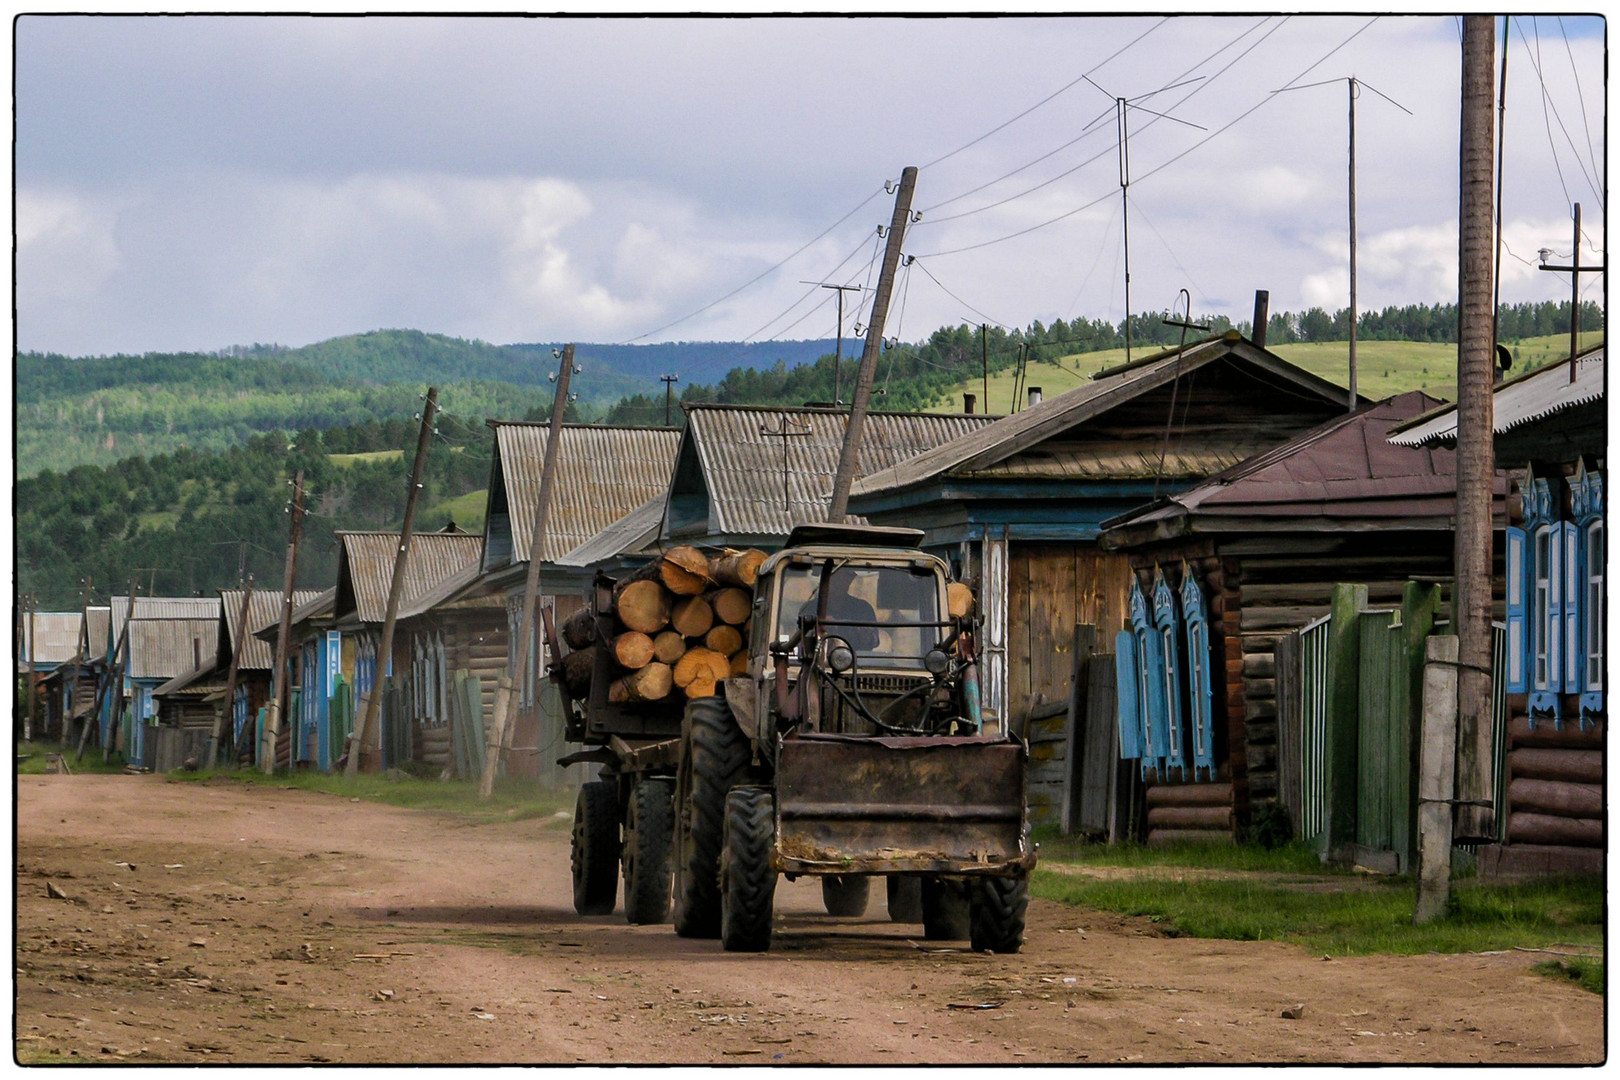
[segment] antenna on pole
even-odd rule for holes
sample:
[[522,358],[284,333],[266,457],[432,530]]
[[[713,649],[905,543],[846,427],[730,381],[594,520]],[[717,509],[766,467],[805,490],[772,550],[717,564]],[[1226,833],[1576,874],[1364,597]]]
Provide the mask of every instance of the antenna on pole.
[[659,375],[660,381],[664,383],[666,388],[665,414],[664,427],[671,427],[672,384],[679,381],[678,373]]

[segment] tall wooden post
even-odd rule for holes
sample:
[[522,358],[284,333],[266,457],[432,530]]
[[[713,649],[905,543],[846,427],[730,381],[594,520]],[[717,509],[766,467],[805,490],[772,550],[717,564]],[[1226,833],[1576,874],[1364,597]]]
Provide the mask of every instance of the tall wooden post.
[[[217,767],[219,746],[225,729],[230,723],[234,713],[234,694],[237,683],[240,658],[249,629],[248,624],[251,597],[253,592],[253,575],[248,575],[244,584],[244,593],[239,613],[237,637],[232,649],[228,670],[226,690],[223,708],[216,720],[208,745],[205,761],[210,769]],[[229,639],[229,629],[227,624],[227,636]]]
[[1349,135],[1348,141],[1349,298],[1348,411],[1355,412],[1358,395],[1357,368],[1357,233],[1356,210],[1356,102],[1359,92],[1358,81],[1353,77],[1347,80],[1349,101],[1348,110]]
[[296,472],[289,530],[289,543],[284,572],[283,593],[273,673],[275,693],[267,710],[264,734],[265,745],[259,747],[262,758],[260,764],[262,773],[272,775],[276,764],[276,744],[282,719],[290,697],[289,679],[287,673],[287,658],[303,509],[303,492],[304,473],[301,469]]
[[91,594],[92,580],[88,574],[85,580],[79,609],[80,617],[80,637],[86,643],[83,650],[75,649],[70,678],[68,684],[67,699],[62,728],[62,738],[65,746],[71,737],[71,719],[76,707],[76,701],[83,662],[88,653],[89,643],[87,611]]
[[28,615],[27,650],[28,654],[27,695],[27,710],[25,723],[24,740],[32,742],[33,736],[37,694],[37,596],[30,594],[23,599]]
[[121,651],[115,647],[115,675],[109,725],[105,744],[103,748],[103,763],[107,762],[115,745],[122,718],[123,692],[130,648],[130,624],[134,621],[137,581],[132,577],[129,586],[126,620],[120,636]]
[[1328,694],[1324,754],[1326,758],[1325,802],[1320,856],[1324,862],[1344,862],[1352,857],[1357,835],[1359,782],[1359,723],[1360,615],[1367,607],[1367,586],[1353,584],[1338,584],[1333,587],[1328,642],[1327,673]]
[[1458,681],[1458,639],[1450,635],[1436,635],[1428,637],[1422,674],[1421,721],[1417,822],[1418,836],[1418,889],[1414,923],[1424,924],[1445,915],[1449,901],[1450,865],[1453,825],[1453,773],[1456,756],[1456,725]]
[[1461,191],[1459,305],[1457,479],[1454,589],[1451,616],[1458,640],[1457,812],[1454,839],[1487,842],[1495,839],[1491,682],[1492,651],[1491,520],[1494,471],[1493,414],[1494,316],[1493,310],[1494,204],[1493,193],[1494,137],[1493,123],[1494,19],[1490,15],[1464,18],[1460,158]]
[[902,247],[918,170],[908,165],[903,171],[897,195],[854,392],[844,440],[834,480],[827,516],[828,522],[841,523],[844,518],[866,417],[889,304]]
[[383,674],[390,670],[393,638],[398,608],[402,595],[418,497],[437,404],[437,390],[431,386],[427,391],[418,442],[415,452],[400,537],[394,564],[372,689],[351,744],[345,772],[350,778],[357,775],[369,732],[376,723],[384,684]]
[[513,665],[503,670],[494,699],[492,720],[486,732],[485,760],[480,778],[479,795],[485,800],[492,796],[502,747],[512,726],[514,707],[514,678],[526,680],[534,634],[534,611],[538,589],[538,580],[549,516],[550,499],[559,457],[564,414],[568,400],[569,385],[574,368],[574,347],[571,342],[563,348],[533,524]]

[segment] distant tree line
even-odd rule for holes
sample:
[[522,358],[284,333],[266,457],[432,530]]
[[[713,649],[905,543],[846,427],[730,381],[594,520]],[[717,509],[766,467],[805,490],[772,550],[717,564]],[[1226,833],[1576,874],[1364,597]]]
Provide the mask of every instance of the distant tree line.
[[[1445,343],[1456,342],[1458,315],[1455,303],[1432,305],[1404,305],[1360,312],[1356,323],[1358,340],[1397,340]],[[1267,322],[1267,345],[1306,342],[1345,341],[1349,340],[1349,308],[1343,308],[1330,315],[1322,307],[1313,307],[1301,313],[1283,312],[1272,314]],[[1570,326],[1570,301],[1544,301],[1501,305],[1498,312],[1498,341],[1513,342],[1527,338],[1567,333]],[[1594,302],[1582,302],[1580,309],[1580,330],[1598,330],[1604,327],[1603,309]],[[1245,337],[1251,336],[1252,321],[1239,322],[1238,327]]]

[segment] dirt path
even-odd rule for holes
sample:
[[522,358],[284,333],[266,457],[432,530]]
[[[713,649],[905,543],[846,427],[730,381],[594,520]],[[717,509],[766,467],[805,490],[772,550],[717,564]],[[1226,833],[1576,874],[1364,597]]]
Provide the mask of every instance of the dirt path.
[[[440,815],[231,782],[171,783],[155,777],[51,776],[18,778],[16,877],[16,1053],[20,1061],[525,1063],[1440,1062],[1598,1063],[1604,1056],[1602,999],[1531,974],[1529,954],[1324,960],[1290,946],[1157,937],[1149,923],[1033,900],[1026,949],[1015,957],[921,948],[920,928],[887,922],[879,889],[864,920],[825,916],[816,882],[784,883],[778,892],[778,934],[769,954],[724,954],[716,942],[679,939],[668,927],[629,927],[620,916],[581,919],[572,914],[566,820],[475,825]],[[1301,1019],[1280,1015],[1304,1002]]]

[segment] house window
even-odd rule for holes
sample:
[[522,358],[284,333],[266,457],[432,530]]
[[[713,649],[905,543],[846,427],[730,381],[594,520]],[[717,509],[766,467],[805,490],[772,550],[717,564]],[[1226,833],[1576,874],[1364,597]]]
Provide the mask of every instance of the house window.
[[1606,537],[1604,519],[1604,483],[1602,474],[1582,460],[1570,484],[1574,525],[1567,525],[1574,564],[1570,569],[1571,586],[1570,593],[1580,616],[1571,625],[1572,635],[1567,646],[1571,671],[1565,692],[1580,694],[1580,722],[1583,727],[1603,710],[1605,634]]
[[1182,689],[1183,667],[1180,645],[1180,619],[1174,595],[1161,569],[1154,591],[1153,603],[1161,656],[1163,660],[1158,672],[1162,685],[1165,721],[1165,744],[1163,750],[1167,767],[1185,771],[1186,764],[1182,731]]
[[1604,589],[1606,560],[1604,521],[1600,518],[1587,525],[1584,536],[1586,569],[1585,575],[1586,597],[1584,606],[1585,630],[1583,650],[1585,655],[1585,670],[1584,685],[1587,690],[1601,693],[1604,663],[1605,623]]
[[1602,475],[1582,461],[1568,484],[1573,520],[1566,520],[1561,512],[1562,492],[1555,482],[1528,473],[1522,486],[1525,527],[1506,529],[1507,625],[1505,688],[1510,693],[1529,693],[1529,720],[1550,719],[1560,726],[1568,696],[1579,695],[1581,724],[1601,711],[1604,662],[1604,588],[1606,568]]
[[1535,530],[1532,561],[1532,577],[1534,584],[1532,613],[1534,670],[1533,687],[1539,691],[1549,691],[1557,668],[1557,630],[1555,589],[1559,581],[1556,568],[1557,546],[1553,543],[1554,531],[1552,526],[1543,526]]

